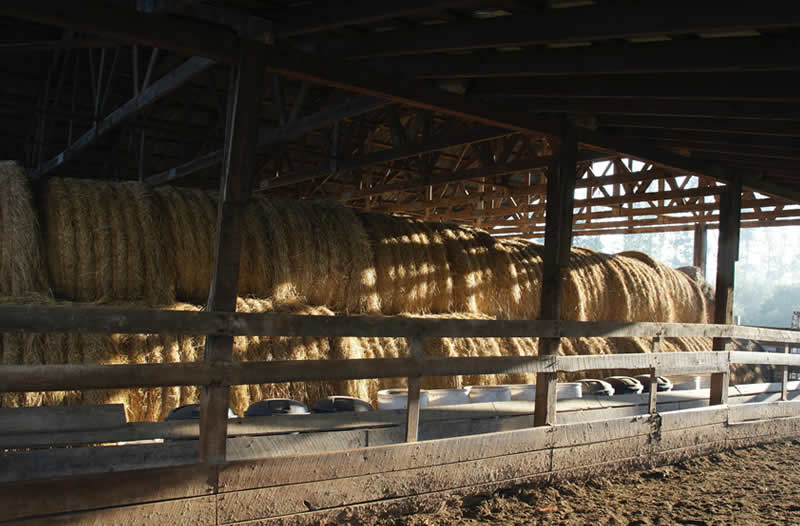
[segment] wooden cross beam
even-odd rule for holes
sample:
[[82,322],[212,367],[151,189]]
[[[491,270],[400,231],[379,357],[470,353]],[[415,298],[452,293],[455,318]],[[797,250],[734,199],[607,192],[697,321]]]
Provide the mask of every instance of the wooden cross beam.
[[182,86],[187,82],[212,66],[213,62],[209,59],[194,57],[185,62],[173,71],[139,92],[139,94],[104,118],[100,120],[87,132],[70,145],[62,152],[48,161],[44,162],[32,172],[31,177],[36,178],[43,176],[73,158],[80,152],[90,145],[98,138],[139,113],[156,101],[165,97]]
[[678,5],[661,6],[645,5],[629,5],[616,7],[598,6],[558,10],[550,10],[529,15],[521,14],[489,20],[474,21],[420,29],[389,32],[377,38],[373,34],[368,41],[358,38],[350,38],[332,42],[328,46],[331,54],[353,58],[397,56],[485,48],[522,47],[545,44],[604,41],[616,39],[739,30],[752,28],[775,29],[800,25],[800,14],[789,5],[769,9],[757,10],[746,4],[734,6],[721,10],[714,6]]

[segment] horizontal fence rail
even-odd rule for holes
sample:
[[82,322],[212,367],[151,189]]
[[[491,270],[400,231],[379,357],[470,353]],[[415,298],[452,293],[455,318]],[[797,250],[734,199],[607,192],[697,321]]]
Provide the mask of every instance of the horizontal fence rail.
[[800,344],[800,331],[740,326],[680,323],[559,321],[541,320],[480,320],[361,316],[322,316],[275,313],[245,313],[193,312],[152,309],[27,305],[0,305],[0,332],[69,332],[92,333],[166,333],[210,335],[257,336],[360,337],[421,337],[428,338],[487,337],[594,337],[617,338],[640,337],[687,337],[738,338]]
[[218,384],[223,385],[260,384],[297,381],[334,380],[423,376],[441,376],[551,372],[575,372],[587,370],[655,370],[659,376],[725,372],[731,363],[791,366],[800,367],[800,355],[733,351],[706,351],[685,353],[660,353],[577,356],[522,357],[516,356],[448,358],[399,358],[238,362],[208,363],[204,362],[112,365],[87,364],[77,365],[0,365],[0,392],[48,391]]

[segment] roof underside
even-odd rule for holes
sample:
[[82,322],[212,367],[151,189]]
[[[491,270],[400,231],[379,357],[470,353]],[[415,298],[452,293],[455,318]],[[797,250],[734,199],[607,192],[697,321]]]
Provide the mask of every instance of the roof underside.
[[538,235],[543,231],[545,175],[557,134],[567,126],[577,127],[580,144],[575,234],[680,230],[701,222],[713,225],[722,182],[740,179],[744,186],[743,225],[800,224],[800,177],[793,167],[800,152],[800,9],[784,3],[702,7],[697,2],[555,1],[304,2],[155,0],[89,1],[65,9],[60,2],[7,0],[0,7],[2,77],[0,81],[0,158],[19,159],[37,176],[69,176],[215,187],[224,135],[229,66],[241,32],[270,37],[266,91],[263,98],[258,191],[278,197],[335,199],[354,207],[478,225],[502,234]]

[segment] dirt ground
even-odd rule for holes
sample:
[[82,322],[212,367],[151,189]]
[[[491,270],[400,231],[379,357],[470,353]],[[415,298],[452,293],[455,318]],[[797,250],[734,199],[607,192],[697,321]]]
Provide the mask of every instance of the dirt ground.
[[800,524],[800,440],[732,451],[695,459],[646,471],[599,477],[583,482],[561,482],[549,487],[529,488],[521,487],[501,492],[489,497],[448,501],[435,513],[394,518],[382,523],[394,526],[485,525],[694,525],[771,525]]

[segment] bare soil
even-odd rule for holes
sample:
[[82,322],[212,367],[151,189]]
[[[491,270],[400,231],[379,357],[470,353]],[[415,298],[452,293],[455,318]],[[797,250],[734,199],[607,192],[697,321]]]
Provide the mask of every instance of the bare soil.
[[800,524],[800,440],[732,451],[694,459],[646,471],[622,473],[575,482],[562,482],[544,487],[520,487],[499,492],[491,496],[467,499],[452,498],[443,502],[441,508],[434,513],[396,517],[381,523],[396,526],[485,525],[694,525],[773,525]]

